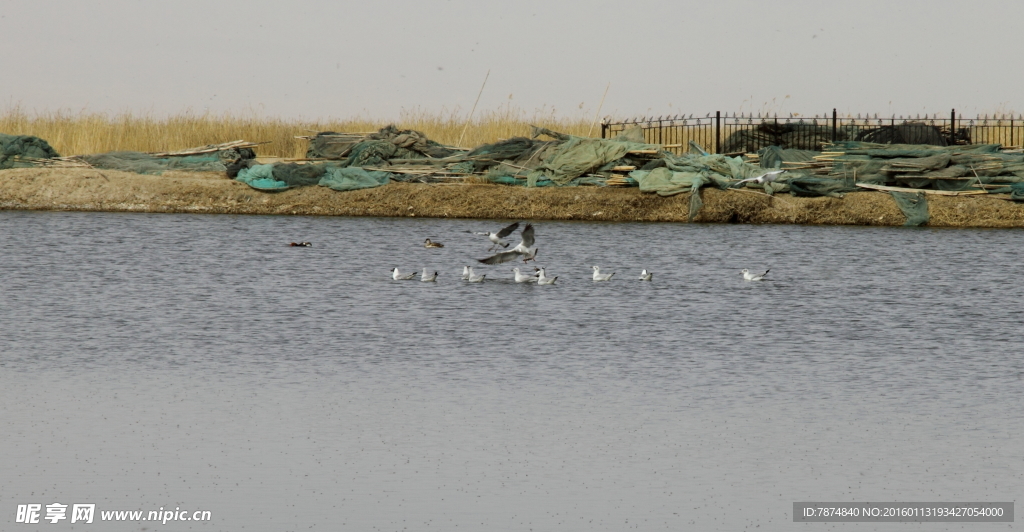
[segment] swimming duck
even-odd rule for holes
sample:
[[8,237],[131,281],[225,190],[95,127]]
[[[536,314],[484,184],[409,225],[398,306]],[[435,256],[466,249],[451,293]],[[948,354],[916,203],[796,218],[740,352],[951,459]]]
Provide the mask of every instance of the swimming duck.
[[431,241],[428,237],[425,241],[424,246],[426,248],[443,248],[444,246],[443,244],[439,242],[435,242]]
[[313,245],[309,242],[301,242],[297,243],[295,242],[291,242],[290,245],[292,247],[310,247]]

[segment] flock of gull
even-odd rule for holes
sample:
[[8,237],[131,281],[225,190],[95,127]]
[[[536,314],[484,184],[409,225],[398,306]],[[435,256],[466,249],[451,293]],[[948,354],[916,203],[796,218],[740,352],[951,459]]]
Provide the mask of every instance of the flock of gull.
[[[534,225],[527,223],[520,233],[520,242],[509,251],[510,244],[504,240],[516,231],[520,225],[517,221],[496,232],[466,232],[487,237],[491,244],[489,252],[499,250],[495,254],[476,261],[488,265],[495,265],[520,260],[525,264],[536,259],[539,250],[535,243]],[[554,285],[558,277],[549,277],[544,267],[535,267],[530,271],[516,267],[511,269],[515,283],[526,283],[535,282],[540,285]],[[431,272],[425,267],[420,275],[415,272],[401,272],[398,267],[390,269],[393,280],[414,280],[418,275],[421,282],[437,282],[438,271]],[[470,265],[463,268],[461,279],[470,283],[483,283],[487,274],[477,274]],[[593,268],[592,280],[596,282],[606,282],[611,280],[616,273],[602,273],[600,267],[596,265]],[[753,273],[744,268],[741,273],[745,281],[763,281],[769,270],[759,273]],[[653,273],[644,268],[636,280],[643,281],[652,281]],[[424,248],[444,248],[443,244],[427,238],[424,243]]]

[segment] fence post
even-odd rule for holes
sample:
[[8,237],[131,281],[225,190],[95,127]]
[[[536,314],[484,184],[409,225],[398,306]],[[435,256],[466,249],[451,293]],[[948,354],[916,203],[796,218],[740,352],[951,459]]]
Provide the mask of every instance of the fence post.
[[837,141],[837,112],[835,107],[832,114],[832,137],[831,139],[833,143]]
[[716,111],[715,134],[715,154],[721,153],[721,148],[720,144],[721,140],[721,115],[720,111]]
[[955,127],[956,115],[955,108],[951,110],[950,133],[950,145],[956,145],[956,125]]

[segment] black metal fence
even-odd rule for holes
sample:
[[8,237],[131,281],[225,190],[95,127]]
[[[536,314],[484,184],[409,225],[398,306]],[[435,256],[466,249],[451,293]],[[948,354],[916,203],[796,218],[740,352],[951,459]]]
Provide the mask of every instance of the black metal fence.
[[666,149],[680,153],[688,151],[690,142],[696,143],[708,152],[728,154],[751,153],[770,145],[819,151],[829,143],[842,140],[854,140],[892,144],[930,144],[935,145],[996,144],[1018,148],[1024,143],[1024,117],[1007,115],[978,117],[966,119],[952,110],[948,116],[880,117],[842,117],[833,109],[831,116],[793,117],[713,113],[701,118],[691,116],[646,117],[617,122],[602,122],[601,138],[612,138],[629,129],[639,128],[646,142],[665,145]]

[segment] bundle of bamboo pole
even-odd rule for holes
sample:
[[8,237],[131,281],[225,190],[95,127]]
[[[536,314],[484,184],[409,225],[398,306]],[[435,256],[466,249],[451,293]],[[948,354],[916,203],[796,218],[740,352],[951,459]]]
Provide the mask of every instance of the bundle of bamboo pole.
[[21,157],[12,158],[16,162],[22,162],[30,164],[34,166],[50,168],[93,168],[93,166],[78,156],[68,156],[64,157],[60,157],[45,159]]
[[219,144],[208,145],[170,152],[152,152],[148,154],[154,157],[184,156],[205,154],[232,149],[254,148],[264,143],[256,143],[243,140],[237,140]]

